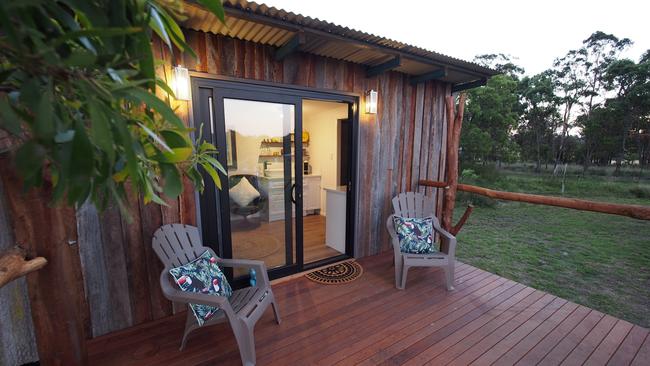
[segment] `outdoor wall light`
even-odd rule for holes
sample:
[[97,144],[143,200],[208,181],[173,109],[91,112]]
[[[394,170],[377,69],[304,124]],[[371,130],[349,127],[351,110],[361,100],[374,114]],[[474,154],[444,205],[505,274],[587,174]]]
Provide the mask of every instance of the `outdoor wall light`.
[[189,73],[188,69],[179,65],[174,67],[173,72],[173,89],[175,96],[177,100],[181,100],[190,101],[190,82]]
[[365,101],[366,113],[371,114],[377,114],[378,92],[374,90],[368,90],[365,94]]

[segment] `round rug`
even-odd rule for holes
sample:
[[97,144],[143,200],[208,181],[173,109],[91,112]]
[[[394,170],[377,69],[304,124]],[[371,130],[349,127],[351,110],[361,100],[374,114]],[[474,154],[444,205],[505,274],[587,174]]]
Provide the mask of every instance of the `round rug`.
[[352,282],[361,276],[363,272],[363,269],[361,265],[355,261],[347,261],[349,262],[338,263],[316,271],[306,274],[307,278],[315,282],[323,284],[342,284]]
[[234,255],[238,258],[257,259],[261,259],[272,255],[279,251],[283,246],[279,238],[271,235],[256,233],[252,235],[249,233],[238,234],[233,233],[232,238]]

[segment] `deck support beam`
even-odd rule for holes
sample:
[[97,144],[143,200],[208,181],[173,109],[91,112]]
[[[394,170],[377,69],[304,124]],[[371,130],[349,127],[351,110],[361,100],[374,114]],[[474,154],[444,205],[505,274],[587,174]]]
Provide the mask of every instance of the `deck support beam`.
[[434,71],[414,76],[410,78],[410,82],[413,86],[414,85],[421,82],[425,82],[429,80],[441,79],[442,78],[446,77],[448,73],[448,69],[446,67]]
[[298,32],[288,41],[282,46],[276,50],[274,57],[276,61],[281,61],[288,56],[293,53],[299,50],[299,47],[305,43],[305,36],[304,32]]
[[366,77],[369,78],[376,76],[401,66],[401,56],[396,56],[390,60],[380,64],[367,68],[366,73]]

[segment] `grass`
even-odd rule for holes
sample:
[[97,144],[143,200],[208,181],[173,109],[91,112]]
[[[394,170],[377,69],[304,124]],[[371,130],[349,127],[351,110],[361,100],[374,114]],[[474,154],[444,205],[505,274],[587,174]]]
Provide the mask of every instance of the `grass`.
[[[624,217],[545,206],[511,202],[494,202],[478,206],[458,236],[457,255],[461,261],[575,302],[646,327],[650,327],[650,222]],[[565,196],[620,203],[650,205],[650,184],[631,180],[614,180],[602,177],[572,177],[565,182]],[[502,171],[488,179],[479,172],[478,184],[492,188],[520,192],[560,195],[561,181],[549,177],[520,172]],[[455,214],[457,220],[464,210],[463,204],[459,202]]]

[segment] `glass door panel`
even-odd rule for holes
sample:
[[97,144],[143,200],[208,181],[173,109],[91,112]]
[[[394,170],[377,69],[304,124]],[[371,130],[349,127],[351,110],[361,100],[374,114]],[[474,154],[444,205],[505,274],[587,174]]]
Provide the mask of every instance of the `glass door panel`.
[[[295,212],[295,144],[294,133],[296,126],[296,108],[294,104],[275,103],[240,99],[223,98],[226,143],[225,150],[228,174],[228,192],[232,257],[240,259],[254,259],[264,261],[269,270],[296,264],[295,241],[293,219]],[[235,271],[235,276],[246,274]]]

